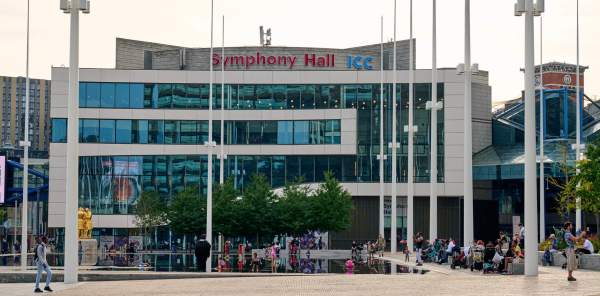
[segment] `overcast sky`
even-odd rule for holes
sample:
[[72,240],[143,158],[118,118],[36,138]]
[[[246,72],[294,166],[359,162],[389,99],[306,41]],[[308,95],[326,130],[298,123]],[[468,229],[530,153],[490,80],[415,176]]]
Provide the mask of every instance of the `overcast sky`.
[[[384,37],[389,40],[393,35],[393,0],[215,0],[215,45],[221,45],[221,16],[226,15],[226,46],[259,45],[258,26],[272,27],[273,45],[345,48],[380,42],[380,15],[384,17]],[[81,16],[80,67],[115,68],[115,37],[122,37],[175,45],[204,47],[210,45],[210,0],[91,0],[91,14]],[[523,76],[519,70],[523,65],[523,17],[514,17],[513,11],[514,0],[472,0],[472,60],[490,73],[493,100],[498,101],[517,97],[523,87]],[[31,77],[50,79],[50,66],[68,65],[69,16],[59,11],[59,0],[31,0]],[[26,0],[0,0],[0,75],[25,76],[26,20]],[[575,63],[576,49],[575,45],[576,13],[575,0],[547,0],[544,16],[544,61],[563,61]],[[586,73],[586,93],[592,97],[600,94],[600,20],[600,0],[580,0],[581,40],[581,64],[591,67]],[[438,67],[454,67],[463,60],[463,30],[464,0],[438,0]],[[417,68],[431,68],[431,0],[414,0],[414,36],[417,40]],[[409,0],[398,0],[398,40],[409,37]],[[539,18],[536,18],[536,64],[539,60]]]

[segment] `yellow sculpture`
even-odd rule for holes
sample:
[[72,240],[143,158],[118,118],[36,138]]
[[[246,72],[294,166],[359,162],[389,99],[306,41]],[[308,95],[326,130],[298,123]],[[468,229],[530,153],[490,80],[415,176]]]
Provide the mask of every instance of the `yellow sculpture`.
[[90,239],[91,237],[93,225],[92,224],[92,214],[90,209],[88,208],[82,209],[84,208],[79,208],[78,211],[78,235],[80,239]]

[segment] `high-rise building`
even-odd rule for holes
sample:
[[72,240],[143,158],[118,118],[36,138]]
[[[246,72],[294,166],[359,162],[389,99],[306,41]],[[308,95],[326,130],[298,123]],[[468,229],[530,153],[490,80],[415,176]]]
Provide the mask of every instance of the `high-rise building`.
[[[18,143],[24,139],[25,115],[26,85],[26,77],[14,77],[0,76],[0,122],[2,123],[1,130],[1,145],[0,149],[10,157],[22,157],[22,148]],[[35,157],[43,158],[47,157],[49,145],[50,129],[50,119],[49,115],[50,107],[50,81],[42,79],[30,79],[30,108],[29,139],[31,143],[30,152],[30,156]]]

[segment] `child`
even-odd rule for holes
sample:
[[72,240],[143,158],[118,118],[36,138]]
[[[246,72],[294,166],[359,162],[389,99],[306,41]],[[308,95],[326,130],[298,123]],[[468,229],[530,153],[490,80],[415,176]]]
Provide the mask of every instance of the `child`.
[[354,261],[353,263],[352,259],[347,259],[347,260],[345,264],[346,274],[353,274],[354,268]]

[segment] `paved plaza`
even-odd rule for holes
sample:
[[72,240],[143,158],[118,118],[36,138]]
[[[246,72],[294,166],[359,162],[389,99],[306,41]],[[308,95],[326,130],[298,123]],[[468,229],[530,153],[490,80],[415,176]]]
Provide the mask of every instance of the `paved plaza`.
[[[424,275],[414,274],[380,275],[352,275],[332,274],[297,276],[253,277],[189,279],[86,282],[75,285],[54,284],[55,295],[91,296],[102,295],[272,295],[441,295],[600,295],[600,272],[588,271],[576,271],[578,282],[567,282],[565,271],[555,267],[540,267],[540,274],[538,278],[519,276],[485,275],[465,270],[450,270],[448,266],[427,265],[432,271]],[[1,295],[32,295],[33,284],[0,284]]]

